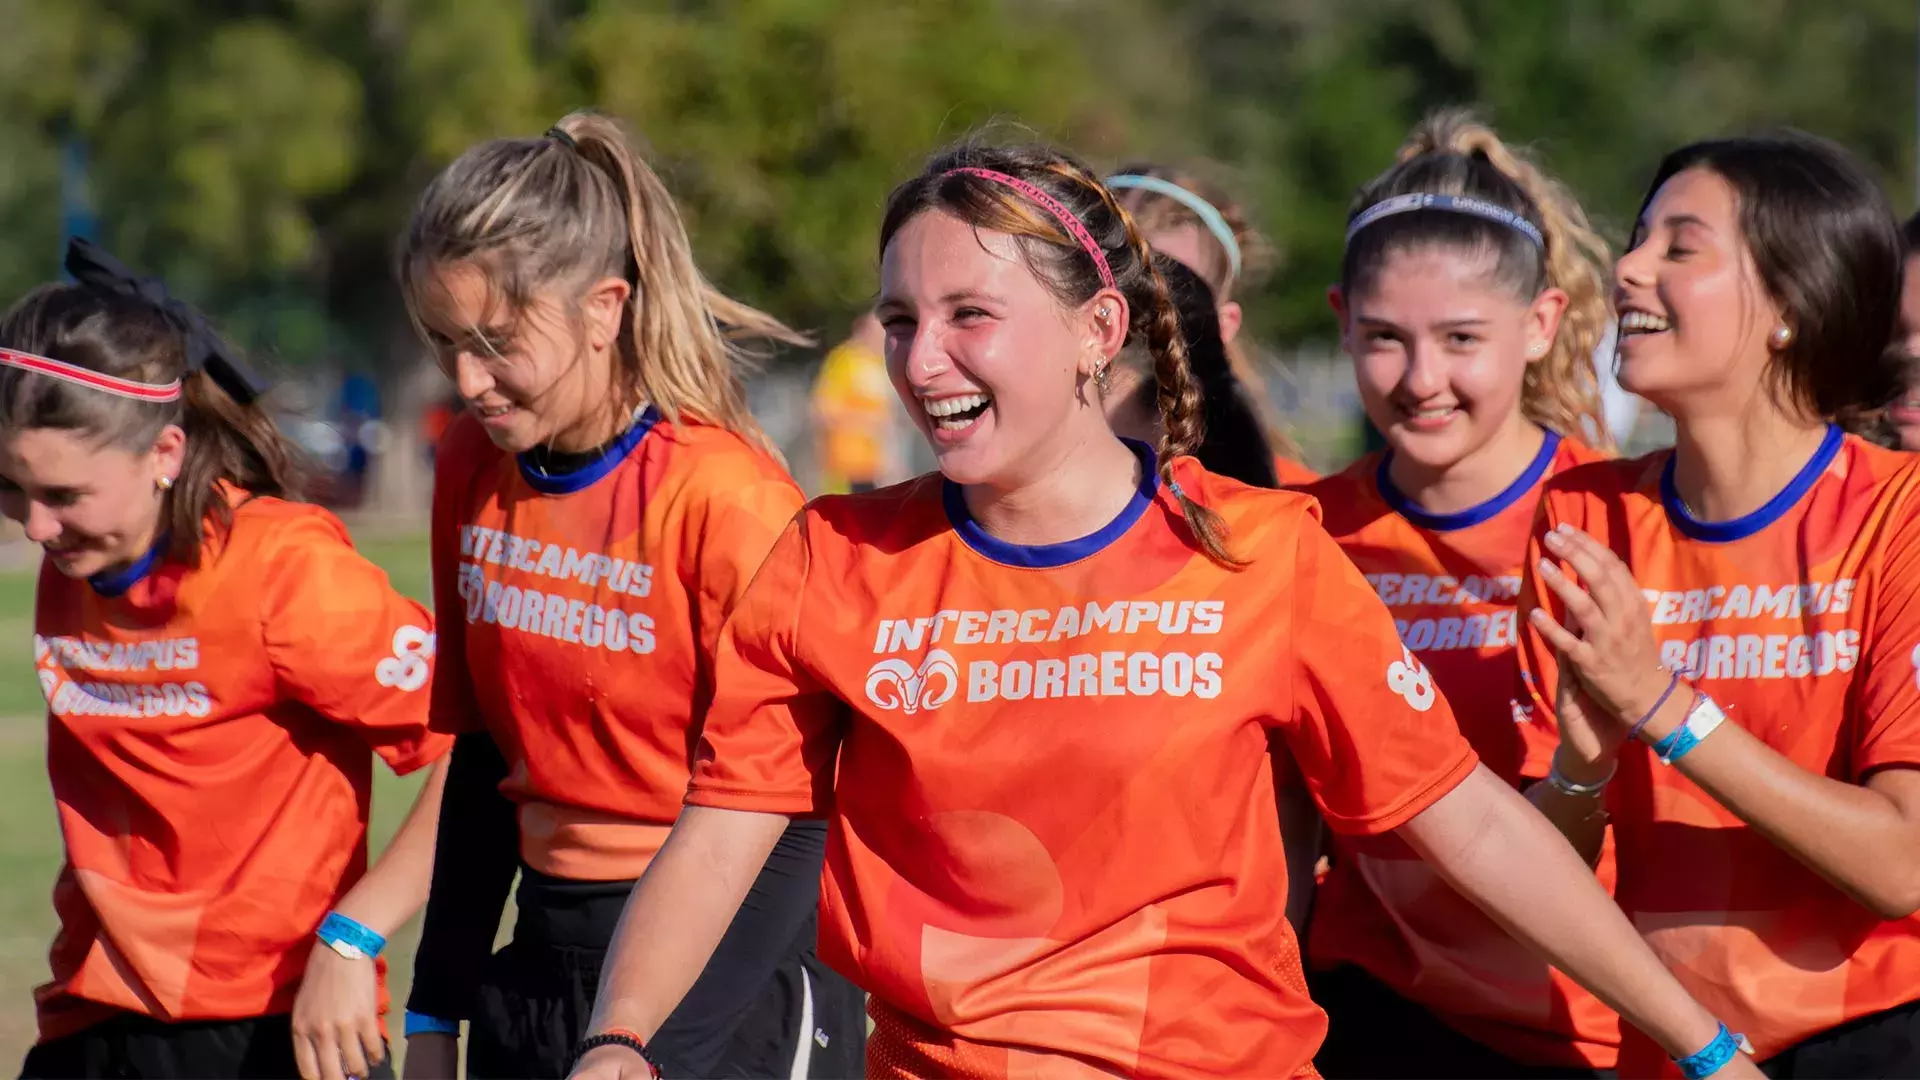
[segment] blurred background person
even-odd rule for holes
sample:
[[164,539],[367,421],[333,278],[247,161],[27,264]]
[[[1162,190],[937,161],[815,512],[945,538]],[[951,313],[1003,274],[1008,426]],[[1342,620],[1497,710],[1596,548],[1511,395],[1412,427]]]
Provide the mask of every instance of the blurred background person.
[[828,353],[813,384],[811,402],[817,460],[816,493],[844,493],[865,491],[904,478],[898,418],[899,407],[886,371],[883,353],[884,332],[869,309],[855,319],[847,339]]

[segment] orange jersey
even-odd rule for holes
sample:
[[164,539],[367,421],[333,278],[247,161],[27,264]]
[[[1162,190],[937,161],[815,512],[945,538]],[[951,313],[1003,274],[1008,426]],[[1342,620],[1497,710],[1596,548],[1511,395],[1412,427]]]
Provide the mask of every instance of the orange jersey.
[[[1539,531],[1567,522],[1589,533],[1627,562],[1648,600],[1663,661],[1680,666],[1738,725],[1814,774],[1857,784],[1878,768],[1920,766],[1920,652],[1920,462],[1833,430],[1806,468],[1779,496],[1747,518],[1725,523],[1698,523],[1671,492],[1671,452],[1577,468],[1549,482]],[[1723,808],[1675,768],[1660,765],[1638,740],[1625,746],[1608,797],[1618,847],[1618,901],[1657,952],[1699,1002],[1752,1041],[1761,1060],[1843,1022],[1920,999],[1920,916],[1887,922],[1853,900]],[[1558,679],[1552,647],[1524,621],[1520,652],[1523,694],[1537,717],[1551,715]],[[1650,1041],[1629,1032],[1622,1045],[1623,1076],[1673,1069]],[[1544,553],[1538,530],[1529,547],[1529,567]],[[1538,603],[1530,573],[1522,610]]]
[[803,498],[777,461],[727,430],[695,423],[666,424],[650,408],[608,452],[580,471],[547,477],[529,460],[497,449],[470,415],[454,421],[438,455],[432,544],[436,605],[445,615],[432,714],[435,728],[452,732],[485,729],[497,740],[511,770],[501,790],[517,804],[522,858],[537,871],[575,880],[620,880],[639,876],[676,818],[688,783],[696,717],[712,691],[711,654],[725,615]]
[[[1376,451],[1343,472],[1302,489],[1322,502],[1327,529],[1386,603],[1402,640],[1430,670],[1480,759],[1516,788],[1547,773],[1558,736],[1552,725],[1537,719],[1517,723],[1511,699],[1521,564],[1546,478],[1601,456],[1573,440],[1548,433],[1538,453],[1509,487],[1481,505],[1453,514],[1426,513],[1395,488],[1387,474],[1388,455]],[[1618,1053],[1618,1015],[1512,937],[1437,875],[1405,844],[1392,837],[1336,838],[1310,930],[1308,956],[1316,968],[1352,963],[1498,1053],[1532,1065],[1611,1068]],[[1612,862],[1603,859],[1599,876],[1610,885]]]
[[1297,944],[1284,917],[1286,874],[1269,756],[1283,744],[1334,827],[1355,833],[1392,830],[1448,792],[1476,763],[1426,672],[1401,647],[1374,593],[1318,525],[1315,503],[1295,493],[1255,489],[1207,473],[1189,458],[1175,463],[1181,486],[1224,516],[1250,568],[1234,573],[1197,551],[1144,446],[1134,444],[1145,463],[1142,487],[1115,521],[1079,541],[1028,548],[992,538],[969,516],[961,489],[933,475],[870,494],[817,499],[783,536],[728,624],[717,663],[720,691],[707,718],[689,803],[832,819],[822,905],[821,956],[873,994],[870,1074],[1009,1077],[1104,1072],[1169,1076],[1308,1075],[1326,1020],[1305,993]]
[[48,766],[67,852],[53,895],[62,928],[51,952],[52,981],[36,991],[42,1041],[73,1033],[124,1010],[169,1021],[242,1018],[290,1012],[318,924],[364,872],[373,755],[404,773],[443,755],[451,741],[428,732],[426,720],[434,642],[429,612],[392,590],[384,573],[353,550],[345,528],[324,509],[254,497],[237,505],[230,530],[205,541],[198,570],[151,556],[126,572],[81,582],[42,566],[34,618],[37,674],[48,701]]
[[1320,476],[1305,464],[1285,455],[1276,454],[1272,457],[1275,473],[1280,485],[1284,487],[1298,487],[1310,484],[1320,479]]

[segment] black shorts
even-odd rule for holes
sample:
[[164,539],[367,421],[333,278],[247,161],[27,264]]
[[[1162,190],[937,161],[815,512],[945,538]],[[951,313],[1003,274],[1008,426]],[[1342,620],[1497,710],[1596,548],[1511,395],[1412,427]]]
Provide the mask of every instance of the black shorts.
[[1315,1058],[1315,1066],[1327,1080],[1397,1080],[1411,1076],[1435,1080],[1515,1080],[1526,1078],[1587,1078],[1612,1076],[1611,1072],[1589,1069],[1528,1065],[1501,1054],[1455,1030],[1418,1003],[1406,999],[1362,969],[1347,965],[1327,970],[1308,971],[1309,996],[1329,1015],[1329,1034]]
[[1759,1064],[1762,1071],[1774,1080],[1845,1080],[1875,1078],[1920,1077],[1920,1000],[1885,1011],[1861,1017],[1811,1037]]
[[[795,822],[798,832],[776,849],[706,970],[649,1044],[649,1053],[667,1077],[852,1077],[864,1074],[865,1017],[863,993],[816,958],[820,823]],[[466,1074],[475,1080],[522,1080],[565,1077],[589,1023],[606,950],[633,883],[568,881],[522,868],[513,941],[494,956],[482,978],[470,1026]]]
[[[30,1080],[66,1080],[70,1078],[181,1078],[185,1080],[226,1080],[230,1078],[260,1078],[264,1080],[291,1080],[299,1075],[293,1051],[290,1016],[284,1014],[245,1019],[167,1022],[135,1014],[124,1014],[76,1033],[32,1047],[23,1062],[21,1076]],[[391,1054],[384,1063],[373,1068],[370,1080],[393,1080]]]

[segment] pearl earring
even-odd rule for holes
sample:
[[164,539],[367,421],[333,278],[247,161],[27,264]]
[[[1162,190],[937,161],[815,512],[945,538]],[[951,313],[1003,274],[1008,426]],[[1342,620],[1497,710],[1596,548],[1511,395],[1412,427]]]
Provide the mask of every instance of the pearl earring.
[[174,480],[171,476],[162,475],[156,479],[156,485],[160,491],[165,492],[170,490],[174,484]]
[[1792,342],[1793,332],[1790,327],[1783,325],[1775,328],[1770,335],[1770,341],[1772,346],[1776,351],[1785,349]]

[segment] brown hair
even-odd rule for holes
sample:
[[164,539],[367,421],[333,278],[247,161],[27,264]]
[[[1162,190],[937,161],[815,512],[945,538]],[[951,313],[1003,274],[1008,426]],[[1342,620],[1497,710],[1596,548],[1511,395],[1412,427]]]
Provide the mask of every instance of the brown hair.
[[1768,373],[1794,402],[1851,427],[1865,413],[1885,407],[1905,389],[1908,361],[1897,335],[1905,249],[1897,219],[1881,188],[1851,153],[1833,142],[1790,130],[1782,133],[1698,142],[1669,153],[1655,173],[1640,211],[1642,218],[1664,182],[1680,172],[1699,167],[1720,176],[1735,192],[1742,235],[1766,292],[1783,307],[1792,342],[1772,356]]
[[0,430],[58,429],[80,433],[134,453],[147,452],[167,425],[181,426],[186,435],[183,467],[163,502],[163,527],[170,535],[168,558],[198,567],[206,522],[211,517],[221,532],[230,526],[233,506],[219,489],[224,482],[252,495],[297,498],[300,479],[299,454],[258,401],[239,403],[204,371],[188,370],[185,334],[159,308],[137,297],[100,292],[80,285],[57,284],[38,287],[0,317],[0,346],[41,356],[120,378],[157,385],[182,380],[181,399],[161,404],[127,398],[16,368],[0,368]]
[[1465,111],[1443,109],[1417,124],[1399,151],[1396,165],[1364,187],[1351,206],[1350,220],[1383,200],[1406,194],[1427,193],[1469,197],[1513,212],[1540,229],[1543,247],[1512,227],[1477,216],[1440,210],[1420,210],[1390,215],[1367,226],[1347,244],[1343,265],[1343,289],[1350,294],[1368,291],[1391,254],[1435,245],[1494,255],[1493,277],[1527,302],[1550,286],[1564,291],[1570,298],[1546,357],[1526,367],[1520,408],[1529,419],[1549,429],[1613,450],[1600,395],[1593,355],[1613,318],[1610,302],[1610,252],[1571,193]]
[[681,215],[669,192],[617,120],[576,111],[542,137],[491,140],[468,150],[429,183],[416,205],[397,260],[403,295],[417,326],[431,275],[448,264],[466,261],[479,268],[516,318],[525,312],[543,288],[582,289],[606,277],[624,278],[633,288],[618,347],[611,407],[623,411],[649,401],[671,422],[686,417],[725,427],[778,454],[749,411],[739,369],[749,356],[740,341],[750,338],[804,345],[811,342],[772,317],[719,292],[697,267]]
[[[1276,250],[1255,226],[1248,210],[1219,187],[1188,171],[1152,163],[1133,163],[1116,170],[1116,175],[1146,176],[1172,183],[1202,199],[1219,213],[1240,251],[1240,268],[1236,274],[1226,248],[1193,209],[1166,195],[1142,188],[1121,189],[1115,195],[1144,235],[1186,227],[1195,228],[1202,239],[1205,266],[1195,268],[1220,302],[1232,301],[1243,285],[1250,286],[1261,282],[1274,264]],[[1270,451],[1299,462],[1302,450],[1275,415],[1265,381],[1242,336],[1223,343],[1231,371],[1255,405]]]
[[[1168,287],[1136,225],[1115,198],[1083,164],[1063,152],[1040,144],[992,148],[968,142],[937,155],[920,175],[898,186],[888,199],[878,245],[883,254],[892,237],[913,218],[932,209],[949,213],[974,227],[1008,234],[1016,239],[1034,276],[1064,305],[1082,305],[1104,287],[1092,257],[1047,211],[1008,187],[978,176],[953,172],[960,168],[979,168],[1006,174],[1041,189],[1078,219],[1104,254],[1117,289],[1127,298],[1130,315],[1129,338],[1144,337],[1153,358],[1159,409],[1165,432],[1159,451],[1160,478],[1171,485],[1173,457],[1194,453],[1203,438],[1202,391],[1190,368],[1179,317]],[[1227,525],[1218,514],[1175,487],[1182,515],[1201,546],[1214,560],[1233,567],[1246,565],[1228,550]]]

